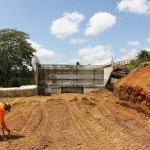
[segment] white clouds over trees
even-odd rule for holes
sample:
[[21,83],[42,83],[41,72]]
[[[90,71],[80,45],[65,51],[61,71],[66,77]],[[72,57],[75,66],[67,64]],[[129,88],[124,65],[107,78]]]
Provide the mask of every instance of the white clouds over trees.
[[52,50],[50,50],[43,48],[44,47],[36,42],[29,40],[27,41],[32,44],[30,45],[38,51],[36,51],[36,55],[37,55],[39,59],[43,60],[52,58],[56,56],[55,52]]
[[117,5],[119,11],[126,11],[135,13],[140,14],[148,14],[150,11],[150,2],[149,2],[146,0],[121,0]]
[[126,54],[125,54],[118,60],[123,60],[131,58],[135,58],[137,56],[138,50],[134,49],[129,49],[131,50],[126,50]]

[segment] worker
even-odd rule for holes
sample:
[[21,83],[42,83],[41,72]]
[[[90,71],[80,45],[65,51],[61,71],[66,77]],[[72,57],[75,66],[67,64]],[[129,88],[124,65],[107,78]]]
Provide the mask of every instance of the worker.
[[10,136],[10,129],[8,129],[5,123],[5,117],[4,119],[5,113],[5,111],[10,111],[11,107],[11,105],[9,104],[5,104],[4,102],[0,102],[0,123],[2,127],[3,133],[4,136],[4,129],[7,131],[9,136]]

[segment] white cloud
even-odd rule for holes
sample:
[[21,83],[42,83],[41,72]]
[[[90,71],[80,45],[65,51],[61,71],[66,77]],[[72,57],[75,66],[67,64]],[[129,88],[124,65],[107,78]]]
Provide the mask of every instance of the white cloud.
[[150,52],[150,47],[146,47],[143,49]]
[[75,65],[78,61],[81,65],[82,63],[80,58],[74,58],[70,60],[66,63],[69,64],[74,64]]
[[55,56],[55,52],[51,50],[47,50],[47,49],[42,48],[37,51],[37,56],[39,56],[39,58],[45,59],[49,59]]
[[105,12],[98,12],[100,13],[96,13],[91,17],[87,26],[87,29],[85,31],[85,35],[97,35],[103,32],[107,29],[110,28],[116,24],[116,17],[109,13]]
[[141,14],[148,14],[150,10],[150,2],[149,2],[146,0],[121,0],[117,5],[117,6],[120,12],[121,11],[125,11]]
[[79,23],[84,19],[84,15],[79,13],[80,12],[75,12],[71,13],[64,13],[62,18],[60,18],[52,22],[52,24],[50,28],[51,33],[57,37],[58,38],[64,38],[70,35],[79,31]]
[[147,42],[150,43],[150,38],[147,38]]
[[108,46],[98,45],[94,47],[90,46],[83,48],[78,50],[78,57],[80,60],[82,65],[83,64],[103,64],[108,62],[108,58],[110,60],[114,54],[113,53],[110,46]]
[[126,43],[130,46],[136,47],[140,46],[140,45],[139,41],[129,41]]
[[113,57],[109,57],[107,58],[103,58],[105,59],[94,61],[96,62],[92,64],[94,65],[103,65],[110,64],[112,61]]
[[73,45],[77,44],[81,44],[86,42],[86,40],[81,38],[74,38],[76,39],[72,39],[68,42],[71,44],[75,44]]
[[119,60],[123,60],[133,58],[137,56],[138,51],[136,49],[133,49],[129,50],[126,54],[122,56]]
[[26,40],[30,43],[31,43],[31,45],[34,49],[38,50],[36,52],[37,57],[41,60],[47,60],[52,58],[56,55],[54,51],[52,50],[50,50],[43,48],[44,47],[36,42],[30,40]]
[[125,50],[127,49],[124,48],[120,49],[120,51],[121,52],[125,53],[127,51]]

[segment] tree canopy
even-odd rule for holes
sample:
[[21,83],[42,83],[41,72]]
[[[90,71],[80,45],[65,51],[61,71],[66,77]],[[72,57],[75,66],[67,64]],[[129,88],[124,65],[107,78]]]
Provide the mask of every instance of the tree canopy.
[[150,52],[145,50],[142,50],[138,53],[137,58],[143,62],[146,61],[150,61]]
[[145,50],[141,50],[137,55],[136,58],[131,60],[129,66],[130,70],[131,70],[137,67],[142,63],[145,62],[150,61],[150,51]]
[[6,87],[10,86],[10,80],[13,72],[14,73],[18,73],[28,68],[28,66],[32,66],[32,59],[34,55],[35,49],[31,47],[31,44],[27,41],[29,38],[29,34],[25,33],[26,32],[19,31],[16,29],[1,29],[0,32],[0,75],[1,82],[4,82],[4,86]]

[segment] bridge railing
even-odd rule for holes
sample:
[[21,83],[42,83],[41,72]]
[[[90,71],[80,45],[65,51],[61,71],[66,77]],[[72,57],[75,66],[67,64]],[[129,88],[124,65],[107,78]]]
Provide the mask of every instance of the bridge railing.
[[125,66],[129,64],[132,59],[128,59],[119,61],[113,63],[113,67],[120,66]]

